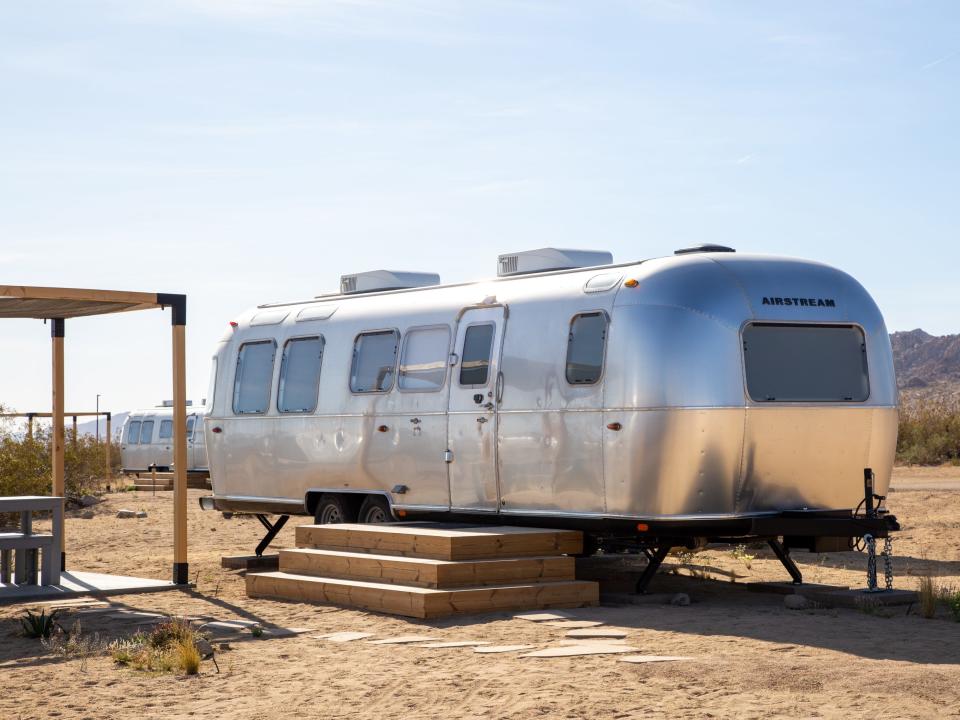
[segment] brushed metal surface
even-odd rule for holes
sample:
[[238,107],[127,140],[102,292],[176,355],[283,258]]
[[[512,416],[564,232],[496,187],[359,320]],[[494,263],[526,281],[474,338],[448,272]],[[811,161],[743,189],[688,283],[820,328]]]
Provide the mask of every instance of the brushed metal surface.
[[[584,293],[585,282],[599,272],[596,268],[390,293],[293,303],[288,317],[276,326],[250,325],[257,308],[238,316],[237,327],[219,347],[213,409],[204,426],[215,494],[300,501],[311,487],[389,491],[399,483],[409,491],[391,499],[406,507],[451,507],[517,514],[598,517],[725,517],[804,508],[852,508],[862,495],[862,467],[875,468],[878,492],[887,492],[896,442],[898,400],[890,344],[882,315],[864,288],[846,273],[815,262],[725,253],[679,256],[617,266],[622,282],[608,291]],[[756,322],[855,324],[864,329],[871,396],[858,403],[755,402],[746,395],[741,332],[746,324]],[[279,363],[275,366],[270,409],[262,416],[234,417],[230,408],[238,346],[255,339],[274,339],[280,347],[290,336],[322,333],[325,349],[317,410],[312,415],[281,415],[275,410]],[[395,329],[403,335],[412,328],[445,324],[451,329],[451,365],[442,391],[351,394],[348,381],[355,336],[364,330]],[[603,311],[610,317],[604,373],[597,385],[569,385],[564,376],[569,321],[576,313]],[[483,316],[493,316],[504,333],[485,388],[457,387],[463,327]],[[823,305],[776,304],[775,298],[829,298]],[[300,313],[333,302],[337,313]],[[502,372],[502,397],[496,392],[497,371]],[[453,450],[453,462],[443,462],[446,449]]]

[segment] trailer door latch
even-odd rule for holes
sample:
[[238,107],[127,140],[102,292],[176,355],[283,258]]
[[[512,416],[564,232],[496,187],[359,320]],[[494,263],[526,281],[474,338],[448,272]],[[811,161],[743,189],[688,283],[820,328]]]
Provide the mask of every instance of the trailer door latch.
[[444,453],[444,462],[449,464],[453,462],[454,456],[453,458],[453,453],[451,450],[447,449]]

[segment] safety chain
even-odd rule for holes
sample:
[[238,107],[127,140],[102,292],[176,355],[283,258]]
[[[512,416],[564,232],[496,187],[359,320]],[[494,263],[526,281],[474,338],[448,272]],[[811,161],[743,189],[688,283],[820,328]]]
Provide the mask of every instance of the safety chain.
[[876,545],[874,537],[867,533],[863,538],[866,544],[867,552],[867,591],[874,592],[878,590],[877,582],[876,561]]
[[884,560],[885,586],[886,590],[893,590],[893,574],[892,551],[892,538],[888,535],[885,539],[883,552]]

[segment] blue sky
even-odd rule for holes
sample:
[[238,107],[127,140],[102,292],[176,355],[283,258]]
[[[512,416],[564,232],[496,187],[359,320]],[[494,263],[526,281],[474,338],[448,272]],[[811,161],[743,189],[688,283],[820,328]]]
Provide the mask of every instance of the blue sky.
[[[609,249],[619,261],[669,254],[676,247],[703,242],[822,260],[851,272],[875,295],[891,328],[960,333],[957,270],[960,262],[960,5],[954,2],[783,2],[343,0],[76,0],[0,5],[0,283],[122,288],[188,293],[189,394],[198,400],[206,389],[210,349],[235,314],[256,302],[307,297],[335,287],[340,273],[381,268],[431,270],[452,281],[492,275],[497,253],[547,245]],[[140,314],[68,322],[67,404],[77,410],[92,406],[97,392],[113,411],[169,398],[169,316]],[[24,411],[49,407],[49,330],[36,321],[4,322],[0,401]]]

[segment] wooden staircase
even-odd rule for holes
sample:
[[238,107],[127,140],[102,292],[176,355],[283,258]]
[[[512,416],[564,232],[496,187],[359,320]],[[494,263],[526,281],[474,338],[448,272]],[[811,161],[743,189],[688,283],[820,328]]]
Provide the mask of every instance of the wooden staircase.
[[598,584],[576,580],[573,554],[581,552],[582,538],[580,532],[532,528],[423,523],[304,525],[296,528],[296,548],[279,551],[279,571],[246,574],[247,596],[336,604],[419,618],[435,618],[454,614],[527,609],[582,607],[599,604]]

